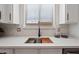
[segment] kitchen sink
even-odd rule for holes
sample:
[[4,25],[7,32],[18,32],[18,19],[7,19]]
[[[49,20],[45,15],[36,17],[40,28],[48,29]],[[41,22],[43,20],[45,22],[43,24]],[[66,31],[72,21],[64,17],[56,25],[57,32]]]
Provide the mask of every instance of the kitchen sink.
[[24,43],[42,43],[40,39],[39,41],[39,38],[30,38]]
[[51,38],[28,38],[28,41],[27,39],[25,43],[54,43],[49,39]]

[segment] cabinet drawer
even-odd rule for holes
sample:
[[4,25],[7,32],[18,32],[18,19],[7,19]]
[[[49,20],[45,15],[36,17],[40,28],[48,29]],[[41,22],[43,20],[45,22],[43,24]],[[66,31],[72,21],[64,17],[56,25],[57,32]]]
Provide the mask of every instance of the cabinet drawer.
[[36,49],[31,49],[27,48],[29,49],[15,49],[15,54],[37,54],[38,50]]
[[50,48],[46,48],[44,49],[40,49],[40,54],[62,54],[62,49],[58,49]]

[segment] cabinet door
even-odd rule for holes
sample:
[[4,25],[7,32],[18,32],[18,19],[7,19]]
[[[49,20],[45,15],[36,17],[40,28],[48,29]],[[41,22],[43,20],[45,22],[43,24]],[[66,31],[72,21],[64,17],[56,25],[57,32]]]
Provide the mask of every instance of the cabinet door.
[[53,4],[44,4],[40,5],[40,16],[39,14],[40,18],[40,22],[45,22],[52,23],[50,22],[54,23],[52,21],[54,16],[53,15]]
[[5,21],[7,21],[7,23],[12,23],[12,4],[5,4]]
[[13,22],[11,23],[15,24],[19,24],[20,23],[19,20],[19,4],[13,4],[12,9],[12,13],[11,17],[12,15],[12,20]]
[[28,48],[26,49],[15,49],[15,54],[37,54],[39,52],[37,51],[39,50],[35,49],[30,48],[32,49]]
[[11,49],[1,49],[0,47],[0,54],[13,54],[13,50]]
[[2,23],[6,23],[19,24],[19,5],[17,4],[11,5],[13,4],[1,4],[0,7],[0,22]]
[[52,48],[43,48],[41,49],[40,50],[40,54],[62,54],[62,49],[58,49]]
[[59,24],[66,24],[66,22],[67,22],[65,18],[66,17],[65,8],[66,10],[65,5],[66,4],[60,4],[59,13]]
[[13,21],[12,16],[13,18],[12,12],[13,10],[12,9],[13,5],[11,4],[9,4],[8,7],[8,14],[7,12],[8,16],[9,23],[12,23]]
[[6,5],[2,4],[0,6],[0,22],[2,23],[6,23],[8,21],[4,19],[6,19],[6,15],[5,6]]
[[8,23],[15,24],[19,24],[20,23],[19,16],[19,4],[9,4],[7,5],[7,9],[8,13],[7,11],[7,17],[6,18],[8,21]]
[[10,10],[11,12],[10,5],[8,4],[1,4],[0,7],[0,22],[4,23],[8,23],[12,20],[9,19],[10,15]]
[[79,7],[78,8],[79,5],[77,4],[67,4],[66,9],[67,7],[66,11],[67,9],[67,18],[68,16],[67,20],[69,24],[77,23],[78,22],[78,18],[79,16],[78,15],[79,11],[78,13]]

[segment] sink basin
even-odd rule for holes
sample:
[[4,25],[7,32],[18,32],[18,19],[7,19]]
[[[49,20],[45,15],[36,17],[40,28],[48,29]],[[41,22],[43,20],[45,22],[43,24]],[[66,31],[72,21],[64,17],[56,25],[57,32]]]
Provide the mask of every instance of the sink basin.
[[51,38],[40,38],[39,41],[40,39],[42,43],[54,43],[49,39]]
[[39,38],[30,38],[24,43],[42,43],[40,39],[39,41]]
[[48,38],[28,38],[28,41],[27,39],[25,43],[54,43]]

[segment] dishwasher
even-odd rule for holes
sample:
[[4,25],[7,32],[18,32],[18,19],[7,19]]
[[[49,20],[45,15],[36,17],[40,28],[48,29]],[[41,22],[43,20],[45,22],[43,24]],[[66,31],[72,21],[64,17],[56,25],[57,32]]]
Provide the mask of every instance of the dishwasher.
[[79,54],[79,48],[65,48],[62,50],[62,54]]

